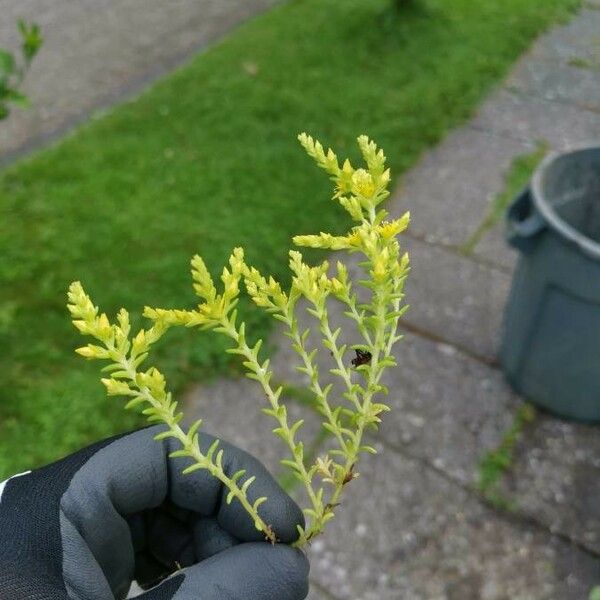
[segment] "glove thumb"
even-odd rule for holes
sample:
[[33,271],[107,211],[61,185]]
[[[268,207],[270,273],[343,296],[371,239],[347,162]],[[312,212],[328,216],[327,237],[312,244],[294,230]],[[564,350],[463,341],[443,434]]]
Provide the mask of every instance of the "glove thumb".
[[309,586],[308,580],[309,564],[305,555],[300,551],[283,544],[271,545],[263,543],[246,543],[235,546],[178,573],[159,586],[138,597],[142,600],[227,600],[304,600],[308,594]]

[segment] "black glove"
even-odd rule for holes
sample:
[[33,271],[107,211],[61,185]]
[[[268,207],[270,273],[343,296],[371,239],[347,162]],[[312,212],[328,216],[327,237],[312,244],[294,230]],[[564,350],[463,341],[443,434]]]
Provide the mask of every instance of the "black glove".
[[[269,499],[260,508],[262,518],[271,525],[282,543],[273,546],[266,542],[238,501],[226,504],[227,490],[204,469],[188,475],[180,474],[190,459],[169,459],[168,452],[179,448],[175,439],[158,443],[152,438],[162,427],[152,427],[106,440],[41,469],[12,478],[0,486],[0,600],[102,600],[124,598],[134,578],[146,589],[161,584],[140,596],[145,600],[303,600],[308,592],[308,563],[303,553],[286,546],[297,538],[296,525],[305,522],[298,506],[283,492],[260,462],[241,450],[223,442],[225,471],[231,475],[242,468],[257,478],[248,491],[250,500],[266,495]],[[201,433],[201,447],[205,452],[215,438]]]

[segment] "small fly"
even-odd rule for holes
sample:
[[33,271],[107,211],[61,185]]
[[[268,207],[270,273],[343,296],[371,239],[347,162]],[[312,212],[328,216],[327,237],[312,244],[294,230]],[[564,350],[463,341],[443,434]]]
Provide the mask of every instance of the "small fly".
[[356,356],[351,362],[354,367],[358,367],[362,365],[370,364],[372,358],[372,354],[370,352],[361,350],[355,348]]

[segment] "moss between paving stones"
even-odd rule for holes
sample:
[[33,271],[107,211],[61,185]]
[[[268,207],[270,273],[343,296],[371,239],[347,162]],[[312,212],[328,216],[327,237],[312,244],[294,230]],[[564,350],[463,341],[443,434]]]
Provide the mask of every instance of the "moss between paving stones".
[[460,252],[468,256],[472,254],[483,237],[504,215],[509,205],[530,180],[536,168],[547,154],[549,147],[547,142],[539,140],[534,151],[517,156],[513,161],[505,177],[505,188],[494,200],[487,214],[479,226],[460,248]]

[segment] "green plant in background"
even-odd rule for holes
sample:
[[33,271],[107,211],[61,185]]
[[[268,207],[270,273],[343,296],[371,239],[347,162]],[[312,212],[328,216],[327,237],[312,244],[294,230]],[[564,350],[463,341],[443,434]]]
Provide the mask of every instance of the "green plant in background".
[[600,600],[600,586],[595,586],[591,591],[589,596],[589,600]]
[[[276,534],[262,519],[258,510],[265,497],[251,503],[246,493],[254,480],[241,471],[229,478],[222,468],[223,452],[216,443],[203,454],[198,437],[199,420],[186,432],[179,426],[183,417],[166,386],[165,377],[154,367],[142,370],[150,349],[171,327],[182,326],[216,331],[234,343],[226,352],[241,356],[249,377],[259,382],[269,405],[261,410],[278,424],[273,431],[287,447],[288,456],[281,461],[302,484],[311,505],[303,510],[308,520],[296,544],[301,547],[323,531],[338,505],[344,488],[358,475],[357,466],[361,453],[377,451],[363,442],[367,428],[376,428],[388,406],[375,400],[378,394],[388,392],[381,380],[384,370],[396,364],[391,350],[400,337],[397,333],[398,322],[406,307],[402,305],[404,283],[409,267],[408,254],[402,254],[396,237],[408,227],[409,213],[398,219],[385,222],[388,213],[380,205],[389,195],[390,174],[383,151],[365,136],[358,137],[358,144],[367,167],[355,169],[347,159],[341,166],[336,155],[306,134],[298,136],[302,146],[335,183],[334,199],[348,212],[355,225],[344,237],[327,234],[295,236],[295,246],[362,253],[364,259],[360,264],[368,275],[357,284],[366,289],[367,302],[359,302],[346,266],[339,260],[331,277],[327,260],[310,267],[297,249],[289,252],[292,281],[286,292],[273,277],[267,277],[245,262],[243,249],[235,248],[221,274],[222,285],[218,290],[201,257],[195,256],[191,262],[194,288],[202,302],[193,310],[145,308],[144,315],[154,323],[132,337],[128,313],[122,308],[114,323],[98,311],[78,281],[70,286],[69,309],[80,333],[94,337],[101,345],[90,344],[77,350],[84,358],[110,360],[104,384],[109,395],[129,397],[126,408],[145,407],[143,412],[151,422],[163,423],[168,428],[156,438],[177,438],[182,448],[172,454],[192,459],[185,473],[206,468],[230,490],[227,501],[239,500],[268,540],[276,542]],[[335,441],[335,448],[309,462],[302,442],[298,437],[304,421],[290,422],[282,396],[283,387],[275,385],[269,359],[261,358],[261,339],[254,346],[248,345],[245,323],[238,321],[237,308],[242,282],[253,303],[283,323],[299,360],[298,370],[308,375],[310,391],[323,419],[323,425]],[[335,363],[329,372],[337,377],[343,391],[335,395],[332,384],[323,385],[317,360],[318,348],[309,347],[310,328],[300,326],[300,301],[305,302],[325,349]],[[341,302],[360,342],[349,347],[340,341],[341,328],[333,329],[328,310],[330,300]],[[345,357],[350,348],[357,354],[351,362]]]
[[390,4],[386,6],[381,14],[382,20],[383,32],[387,33],[394,28],[394,22],[401,20],[405,20],[419,13],[424,16],[427,14],[427,11],[424,0],[420,2],[416,0],[390,0]]
[[21,61],[17,60],[14,54],[6,50],[0,49],[0,120],[5,119],[9,114],[11,105],[24,107],[28,105],[28,99],[19,89],[26,73],[30,66],[33,59],[38,52],[43,42],[39,26],[35,24],[30,24],[22,20],[18,20],[18,27],[22,38],[21,49]]

